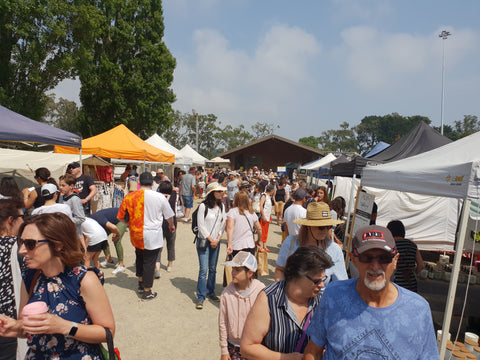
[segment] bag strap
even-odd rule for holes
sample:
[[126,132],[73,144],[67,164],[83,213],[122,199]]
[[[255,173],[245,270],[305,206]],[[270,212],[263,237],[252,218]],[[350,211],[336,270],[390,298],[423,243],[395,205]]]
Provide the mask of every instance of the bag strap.
[[105,327],[106,337],[108,350],[109,356],[109,360],[114,360],[116,359],[116,355],[114,349],[113,337],[111,332],[110,329]]
[[246,219],[248,224],[249,224],[249,226],[251,230],[253,236],[254,236],[254,232],[249,220],[248,219],[248,218],[245,214],[244,212],[243,217],[244,215]]
[[302,347],[306,337],[307,336],[306,331],[310,323],[311,316],[313,311],[310,311],[310,312],[307,317],[306,321],[302,330],[302,335],[297,344],[295,350],[295,352],[301,352]]

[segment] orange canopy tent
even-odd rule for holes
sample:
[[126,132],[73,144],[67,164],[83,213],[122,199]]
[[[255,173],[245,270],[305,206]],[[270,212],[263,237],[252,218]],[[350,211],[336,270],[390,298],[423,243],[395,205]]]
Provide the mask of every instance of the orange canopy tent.
[[[121,124],[114,128],[98,135],[82,140],[82,145],[81,150],[82,154],[90,154],[102,157],[119,159],[140,160],[157,162],[174,163],[175,159],[175,155],[159,149],[147,143],[130,131],[125,125]],[[79,154],[79,149],[70,147],[60,146],[55,146],[55,153]]]

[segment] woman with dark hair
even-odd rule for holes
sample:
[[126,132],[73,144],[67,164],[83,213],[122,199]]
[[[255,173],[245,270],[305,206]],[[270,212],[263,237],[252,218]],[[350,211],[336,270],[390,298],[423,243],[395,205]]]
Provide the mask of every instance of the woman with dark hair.
[[7,177],[3,177],[0,181],[0,198],[12,198],[21,200],[23,199],[23,195],[13,177],[9,176],[5,176]]
[[[18,231],[23,221],[23,202],[19,199],[0,199],[0,284],[0,313],[10,317],[16,320],[20,306],[20,289],[22,284],[20,270],[20,266],[17,255],[17,237]],[[17,342],[16,338],[6,338],[0,336],[0,359],[5,360],[14,360],[17,356]]]
[[42,206],[46,203],[41,195],[41,187],[46,184],[53,180],[50,172],[46,167],[36,168],[34,178],[40,186],[34,188],[34,189],[30,188],[26,188],[22,190],[23,195],[24,197],[25,209],[36,208]]
[[[240,191],[235,196],[233,202],[233,207],[227,214],[226,226],[227,238],[227,254],[233,257],[242,250],[255,254],[256,246],[260,244],[261,238],[261,227],[257,216],[254,212],[249,198],[246,192]],[[257,233],[257,241],[255,241],[255,229]]]
[[[215,295],[216,273],[216,268],[218,260],[220,239],[225,229],[225,210],[222,201],[226,188],[217,183],[210,183],[207,188],[206,200],[199,205],[197,215],[198,232],[197,239],[197,252],[199,260],[199,271],[197,287],[197,296],[198,300],[196,306],[197,309],[203,309],[203,303],[206,297],[213,301],[218,302],[221,300]],[[205,243],[206,238],[206,244],[204,248]]]
[[[167,272],[170,272],[172,270],[173,262],[175,259],[175,249],[176,231],[172,233],[169,229],[169,224],[164,218],[163,223],[163,235],[166,241],[167,253]],[[167,181],[161,181],[158,186],[157,191],[163,194],[167,199],[174,213],[176,213],[176,209],[177,193],[173,189],[171,182]],[[155,278],[160,278],[161,255],[163,247],[162,246],[158,255],[155,270]],[[176,229],[177,226],[177,220],[174,214],[173,220]]]
[[325,285],[326,275],[325,271],[333,265],[329,255],[317,247],[301,247],[288,258],[285,270],[285,279],[271,284],[261,291],[247,317],[241,341],[241,354],[248,359],[288,359],[299,360],[303,358],[302,353],[309,340],[309,336],[305,334],[311,318],[320,300],[322,289]]
[[319,186],[321,187],[318,187],[315,193],[315,201],[318,202],[322,201],[328,204],[330,204],[330,199],[329,199],[327,187],[323,186]]
[[106,327],[114,334],[115,325],[112,311],[105,291],[102,285],[104,275],[96,269],[80,265],[83,257],[75,226],[67,216],[61,213],[35,215],[26,220],[20,228],[18,237],[19,253],[24,255],[28,269],[23,274],[24,285],[22,291],[29,289],[30,295],[22,294],[22,306],[36,302],[44,302],[48,309],[45,313],[24,317],[19,320],[0,314],[0,335],[11,337],[24,337],[28,334],[27,340],[29,347],[26,358],[31,359],[88,359],[100,360],[96,344],[106,341]]

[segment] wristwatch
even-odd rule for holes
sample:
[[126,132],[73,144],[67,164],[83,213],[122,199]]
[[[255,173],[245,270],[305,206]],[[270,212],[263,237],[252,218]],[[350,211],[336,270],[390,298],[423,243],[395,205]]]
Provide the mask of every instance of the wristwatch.
[[71,327],[69,332],[66,336],[67,339],[72,338],[74,337],[78,329],[78,324],[74,322],[72,322],[72,327]]

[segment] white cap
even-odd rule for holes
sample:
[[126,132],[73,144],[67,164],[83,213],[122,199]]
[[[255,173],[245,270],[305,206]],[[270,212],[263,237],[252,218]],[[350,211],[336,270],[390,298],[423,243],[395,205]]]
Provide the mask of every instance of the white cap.
[[235,267],[245,267],[255,272],[257,269],[257,262],[255,257],[249,252],[244,251],[240,251],[232,260],[224,263],[222,265],[226,266]]
[[57,192],[59,192],[58,191],[57,187],[54,184],[48,183],[41,187],[41,191],[42,195],[51,195]]

